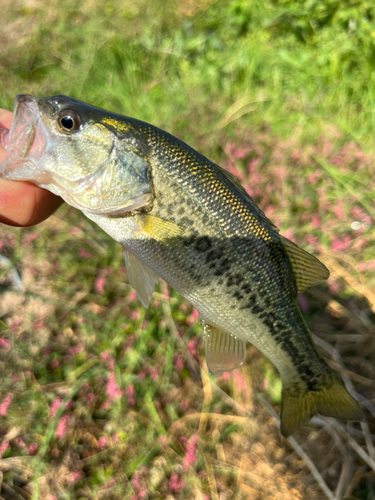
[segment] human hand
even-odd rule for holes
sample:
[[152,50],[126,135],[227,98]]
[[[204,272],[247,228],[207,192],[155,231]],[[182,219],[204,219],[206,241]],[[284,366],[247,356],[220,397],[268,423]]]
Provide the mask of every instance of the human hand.
[[[16,226],[29,226],[37,224],[49,217],[63,202],[61,198],[31,183],[23,181],[12,181],[0,178],[0,223]],[[0,108],[0,127],[10,129],[12,114],[11,112]],[[0,163],[3,161],[6,155],[5,149],[0,144]]]

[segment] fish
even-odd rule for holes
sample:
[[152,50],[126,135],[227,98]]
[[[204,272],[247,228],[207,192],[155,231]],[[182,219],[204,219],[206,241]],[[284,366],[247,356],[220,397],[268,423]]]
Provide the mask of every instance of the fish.
[[283,436],[289,436],[316,414],[348,420],[362,420],[362,409],[346,389],[339,375],[329,367],[317,352],[297,302],[297,294],[328,278],[330,272],[318,259],[284,237],[258,206],[235,177],[172,135],[148,123],[100,109],[63,95],[38,98],[21,94],[16,97],[10,130],[3,142],[7,155],[0,167],[0,176],[7,179],[30,181],[62,197],[67,203],[80,210],[123,246],[128,278],[141,303],[148,308],[157,281],[161,278],[189,301],[198,310],[203,327],[203,337],[206,362],[209,371],[213,376],[238,368],[244,363],[248,341],[258,348],[278,369],[282,383],[281,420],[280,429]]

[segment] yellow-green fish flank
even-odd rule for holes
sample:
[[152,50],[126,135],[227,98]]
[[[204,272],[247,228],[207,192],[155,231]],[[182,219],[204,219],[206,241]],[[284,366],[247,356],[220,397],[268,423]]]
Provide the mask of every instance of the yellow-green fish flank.
[[361,411],[355,400],[349,395],[340,379],[317,354],[297,303],[297,294],[328,277],[328,270],[318,260],[283,237],[233,176],[173,136],[149,124],[101,110],[64,96],[58,96],[36,99],[30,96],[19,96],[16,100],[15,113],[7,146],[8,156],[1,166],[2,177],[29,180],[61,196],[70,204],[80,209],[123,246],[129,279],[142,303],[147,307],[159,276],[197,307],[203,324],[206,359],[211,373],[217,374],[240,366],[244,360],[247,340],[259,348],[274,364],[280,373],[283,385],[281,430],[284,435],[290,434],[317,412],[329,416],[356,420],[361,419]]

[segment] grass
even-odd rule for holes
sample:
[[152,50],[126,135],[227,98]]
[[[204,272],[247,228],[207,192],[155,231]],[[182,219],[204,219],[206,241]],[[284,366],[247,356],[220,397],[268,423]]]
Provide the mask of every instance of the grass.
[[320,257],[332,271],[327,283],[300,296],[300,305],[321,353],[364,401],[368,424],[345,425],[317,418],[287,441],[279,435],[277,411],[280,400],[280,381],[272,365],[250,346],[242,369],[213,380],[206,374],[196,314],[188,303],[162,283],[158,288],[148,312],[140,305],[126,278],[121,248],[79,213],[65,205],[45,223],[30,229],[0,228],[1,254],[10,259],[22,278],[23,291],[10,289],[5,272],[1,288],[0,374],[0,462],[2,498],[63,499],[110,498],[293,499],[302,498],[369,499],[374,497],[375,297],[375,274],[373,110],[374,7],[371,2],[224,1],[74,2],[63,3],[3,2],[0,29],[1,106],[11,108],[15,92],[41,96],[62,93],[150,122],[178,136],[239,177],[249,193],[286,236]]

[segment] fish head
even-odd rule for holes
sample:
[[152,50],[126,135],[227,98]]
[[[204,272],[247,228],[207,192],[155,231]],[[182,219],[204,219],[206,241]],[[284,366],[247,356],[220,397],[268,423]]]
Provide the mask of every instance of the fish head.
[[72,206],[92,214],[107,214],[114,215],[149,205],[153,198],[150,167],[143,142],[139,140],[125,118],[88,105],[63,95],[41,98],[35,98],[29,95],[18,95],[15,100],[14,111],[10,130],[3,142],[7,153],[5,160],[0,165],[0,176],[12,180],[30,181],[60,196]]

